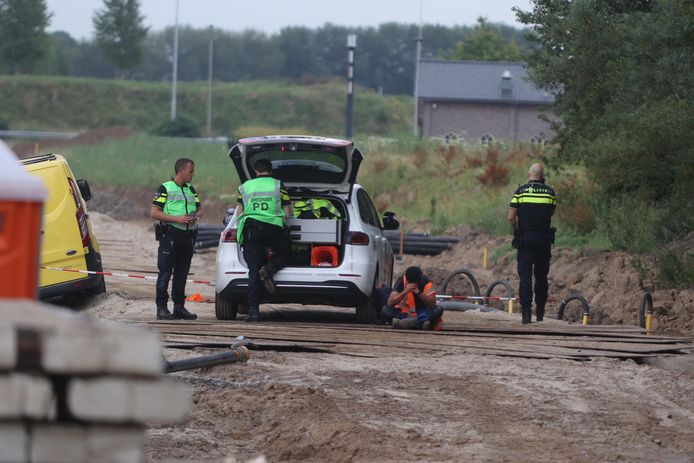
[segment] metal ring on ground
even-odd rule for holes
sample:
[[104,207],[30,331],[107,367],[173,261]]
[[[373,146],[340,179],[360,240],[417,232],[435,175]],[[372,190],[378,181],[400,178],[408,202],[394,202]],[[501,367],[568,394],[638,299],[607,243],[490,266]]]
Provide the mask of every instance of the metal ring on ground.
[[577,300],[581,302],[582,308],[582,312],[583,324],[588,324],[587,319],[589,316],[589,306],[587,301],[582,295],[578,294],[574,294],[562,300],[557,313],[557,320],[563,320],[564,311],[567,304],[573,300]]
[[467,269],[463,268],[454,271],[447,277],[442,286],[442,293],[447,295],[447,287],[450,281],[457,275],[462,274],[466,276],[470,281],[473,287],[474,291],[474,296],[481,296],[480,288],[478,283],[472,272]]
[[[639,313],[639,326],[650,331],[650,321],[652,320],[653,310],[653,298],[652,293],[648,291],[644,293],[641,301]],[[647,320],[647,315],[649,316]]]
[[493,291],[496,286],[501,285],[506,289],[507,296],[511,298],[515,297],[514,291],[510,283],[506,280],[502,279],[498,279],[491,283],[487,289],[485,297],[489,298]]

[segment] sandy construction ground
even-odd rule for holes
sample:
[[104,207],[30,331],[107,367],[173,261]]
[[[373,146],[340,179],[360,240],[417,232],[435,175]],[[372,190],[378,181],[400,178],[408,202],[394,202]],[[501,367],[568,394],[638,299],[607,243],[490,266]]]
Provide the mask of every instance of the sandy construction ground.
[[[584,361],[556,358],[542,359],[479,354],[451,348],[416,348],[403,342],[403,336],[420,336],[421,332],[404,334],[384,328],[376,332],[381,344],[378,348],[356,344],[331,352],[252,351],[250,361],[172,374],[191,386],[195,400],[188,421],[172,427],[153,426],[147,431],[146,456],[148,461],[249,461],[262,456],[269,461],[371,461],[594,462],[599,461],[694,462],[694,363],[691,354],[667,369],[628,360],[587,356]],[[117,221],[103,214],[92,213],[96,234],[101,243],[105,270],[154,275],[156,249],[149,223]],[[112,277],[107,279],[107,293],[85,302],[81,307],[96,316],[132,322],[153,321],[155,312],[153,282]],[[267,330],[289,330],[310,323],[335,329],[337,339],[354,326],[353,314],[347,310],[263,305],[262,311],[271,321],[262,323]],[[519,314],[476,312],[448,313],[445,322],[463,324],[482,318],[521,329]],[[189,309],[198,313],[200,321],[217,324],[227,331],[252,338],[248,325],[241,321],[217,323],[213,304],[188,304]],[[194,255],[191,279],[206,280],[214,279],[215,249]],[[217,349],[199,347],[192,349],[164,349],[168,361],[221,351]],[[203,285],[189,285],[188,292],[213,297],[213,289]],[[439,267],[464,266],[451,258]],[[425,269],[437,267],[435,258],[426,258]],[[559,326],[566,323],[548,319],[546,327]],[[395,271],[399,272],[413,260],[409,256]]]

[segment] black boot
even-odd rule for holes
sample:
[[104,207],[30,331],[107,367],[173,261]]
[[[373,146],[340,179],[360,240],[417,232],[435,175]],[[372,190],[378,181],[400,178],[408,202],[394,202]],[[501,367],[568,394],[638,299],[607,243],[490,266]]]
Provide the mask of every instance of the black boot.
[[259,273],[261,280],[263,280],[266,290],[270,293],[274,294],[276,291],[276,286],[273,278],[275,267],[270,263],[260,268]]
[[531,307],[522,307],[522,324],[527,324],[531,323],[531,319],[532,315]]
[[258,307],[249,307],[248,314],[246,318],[246,322],[252,323],[261,321],[259,309]]
[[174,319],[174,315],[170,312],[166,306],[158,306],[157,309],[156,316],[157,320],[172,320]]
[[544,305],[536,305],[536,321],[539,322],[543,321],[545,309]]
[[184,306],[174,306],[173,315],[174,318],[186,320],[195,320],[197,319],[197,315],[188,311]]

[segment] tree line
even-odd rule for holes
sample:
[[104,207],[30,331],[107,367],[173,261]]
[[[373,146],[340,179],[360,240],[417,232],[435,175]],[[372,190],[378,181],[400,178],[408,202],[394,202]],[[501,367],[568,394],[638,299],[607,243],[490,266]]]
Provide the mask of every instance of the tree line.
[[[562,119],[555,127],[560,148],[557,161],[560,166],[583,165],[600,192],[595,206],[603,226],[616,246],[637,251],[650,250],[694,230],[694,111],[694,6],[691,0],[577,0],[571,1],[535,0],[531,11],[517,11],[520,21],[536,30],[538,50],[530,55],[530,75],[537,85],[554,90],[556,101],[553,110]],[[687,268],[694,282],[694,255],[673,255],[669,259]]]
[[[357,35],[355,72],[357,84],[388,94],[412,94],[414,85],[415,47],[420,28],[413,24],[386,23],[376,27],[347,27],[327,23],[319,28],[287,27],[272,35],[252,29],[237,32],[184,26],[179,29],[178,79],[185,81],[207,80],[209,43],[212,39],[214,48],[213,77],[216,81],[233,82],[256,80],[288,80],[308,83],[333,78],[345,78],[347,73],[346,37],[352,33]],[[0,72],[160,81],[171,80],[174,28],[170,27],[160,31],[149,31],[143,25],[144,19],[140,13],[138,0],[105,0],[102,8],[94,14],[95,38],[78,41],[65,32],[45,33],[51,15],[43,0],[0,0]],[[475,25],[450,27],[438,25],[423,25],[422,58],[446,59],[519,60],[531,47],[522,30],[507,25],[490,23],[481,18]]]

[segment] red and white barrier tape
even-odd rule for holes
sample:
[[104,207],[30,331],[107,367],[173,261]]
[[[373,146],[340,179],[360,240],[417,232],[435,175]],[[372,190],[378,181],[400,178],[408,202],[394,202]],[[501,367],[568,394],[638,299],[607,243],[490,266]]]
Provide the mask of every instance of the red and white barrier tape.
[[[132,274],[126,273],[109,272],[101,271],[102,272],[78,269],[66,268],[59,268],[43,266],[40,266],[41,269],[56,271],[60,271],[76,273],[81,273],[97,275],[111,276],[142,279],[153,281],[157,280],[157,276]],[[215,285],[214,281],[194,280],[186,280],[187,283],[201,284],[213,286]]]
[[440,295],[436,295],[437,299],[443,299],[466,300],[484,300],[507,301],[512,300],[516,301],[518,299],[515,297],[491,296],[458,296]]

